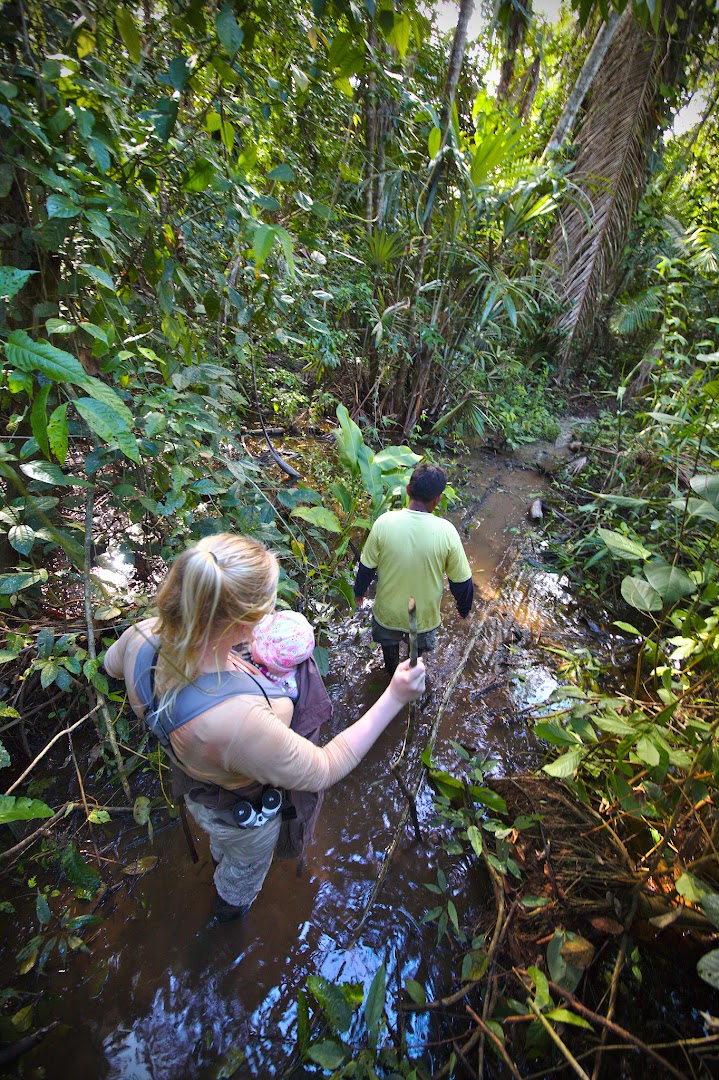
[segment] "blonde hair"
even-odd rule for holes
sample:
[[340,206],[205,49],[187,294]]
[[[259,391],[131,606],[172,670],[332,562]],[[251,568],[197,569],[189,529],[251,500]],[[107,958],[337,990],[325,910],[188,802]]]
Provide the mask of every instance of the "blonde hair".
[[233,626],[243,624],[251,628],[275,607],[279,568],[276,556],[260,543],[248,537],[224,533],[206,537],[179,555],[156,594],[158,617],[156,632],[160,638],[161,680],[171,695],[197,676],[201,659],[212,640]]

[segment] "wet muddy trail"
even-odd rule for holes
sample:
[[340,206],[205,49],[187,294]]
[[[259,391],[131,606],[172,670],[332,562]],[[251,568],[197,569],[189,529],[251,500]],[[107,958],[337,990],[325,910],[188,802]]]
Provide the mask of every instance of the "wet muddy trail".
[[[53,1016],[63,1021],[33,1054],[33,1065],[45,1067],[47,1077],[71,1076],[76,1080],[183,1080],[188,1077],[231,1076],[240,1051],[248,1056],[235,1075],[246,1077],[304,1076],[294,1061],[294,1032],[298,993],[309,975],[364,984],[366,991],[380,963],[386,962],[389,985],[413,977],[438,993],[458,979],[462,955],[436,946],[436,929],[420,923],[429,901],[423,883],[435,881],[442,850],[431,830],[431,793],[424,784],[417,799],[424,842],[417,844],[410,824],[405,827],[376,901],[367,905],[406,803],[389,770],[402,742],[406,718],[400,715],[353,774],[327,793],[317,830],[302,864],[275,862],[257,902],[243,921],[208,928],[213,893],[212,868],[204,836],[194,830],[200,861],[193,863],[180,825],[157,828],[152,845],[144,828],[121,826],[114,870],[147,854],[159,856],[155,869],[127,883],[102,904],[103,922],[87,956],[73,956],[65,973],[48,970],[38,985]],[[430,694],[422,701],[415,738],[403,771],[410,788],[447,680],[456,673],[470,636],[480,631],[442,716],[434,749],[436,763],[451,772],[457,768],[451,738],[498,761],[495,774],[525,771],[541,760],[542,751],[527,729],[522,710],[549,695],[556,685],[548,646],[571,649],[584,643],[587,633],[574,602],[555,575],[545,571],[534,549],[541,534],[527,527],[527,508],[546,483],[539,474],[502,459],[475,455],[457,464],[463,504],[452,516],[464,541],[476,586],[476,604],[467,622],[456,620],[448,591],[438,646],[430,661]],[[330,735],[356,719],[386,685],[378,648],[371,643],[367,608],[335,624],[328,687],[336,707]],[[476,864],[454,865],[451,892],[467,923],[492,899]],[[407,1020],[410,1051],[432,1042],[431,1021],[422,1015]]]

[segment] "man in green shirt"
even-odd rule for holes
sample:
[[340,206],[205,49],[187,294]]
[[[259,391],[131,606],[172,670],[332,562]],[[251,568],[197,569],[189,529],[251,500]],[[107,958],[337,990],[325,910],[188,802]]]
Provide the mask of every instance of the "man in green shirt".
[[416,601],[418,651],[423,654],[435,648],[437,629],[441,621],[440,606],[446,574],[461,619],[467,618],[473,602],[473,585],[470,568],[456,528],[448,521],[433,515],[447,483],[447,473],[439,466],[421,463],[413,471],[407,489],[409,501],[407,508],[383,514],[373,525],[361,554],[354,589],[355,601],[363,606],[367,589],[376,574],[378,579],[372,622],[372,639],[381,645],[386,669],[391,675],[399,661],[399,643],[408,640],[408,599],[413,596]]

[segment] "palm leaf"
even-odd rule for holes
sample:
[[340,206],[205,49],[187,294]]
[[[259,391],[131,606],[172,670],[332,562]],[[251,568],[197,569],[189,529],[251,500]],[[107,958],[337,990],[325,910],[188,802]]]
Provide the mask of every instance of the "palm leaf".
[[626,9],[593,85],[591,98],[577,143],[578,151],[574,176],[576,183],[588,193],[593,205],[593,224],[588,230],[583,215],[575,204],[566,207],[554,239],[551,261],[559,268],[565,310],[557,325],[565,334],[561,359],[565,366],[571,354],[590,334],[603,297],[612,284],[645,180],[649,151],[656,128],[656,104],[661,65],[665,54],[660,41],[649,36]]
[[619,303],[613,313],[610,320],[610,328],[613,333],[627,335],[647,328],[657,323],[662,310],[661,302],[663,290],[662,286],[650,286],[638,295]]

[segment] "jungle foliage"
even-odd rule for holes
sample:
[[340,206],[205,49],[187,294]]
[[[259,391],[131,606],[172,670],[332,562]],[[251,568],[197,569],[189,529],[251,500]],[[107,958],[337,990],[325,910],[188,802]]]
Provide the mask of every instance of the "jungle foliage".
[[[555,550],[557,567],[604,605],[637,652],[634,686],[614,688],[596,658],[566,657],[566,683],[536,733],[557,751],[544,769],[646,845],[631,852],[641,877],[664,895],[671,919],[681,896],[717,925],[717,760],[715,708],[718,605],[716,530],[719,514],[717,411],[717,43],[711,2],[579,0],[551,26],[524,4],[499,3],[476,41],[436,31],[432,10],[419,3],[163,0],[141,5],[11,2],[0,32],[0,264],[1,412],[0,611],[4,626],[1,766],[9,777],[0,812],[12,865],[39,840],[43,862],[76,898],[97,896],[102,879],[77,838],[109,817],[121,789],[143,828],[164,800],[134,795],[130,783],[137,768],[162,775],[161,755],[136,741],[101,669],[102,650],[120,627],[147,609],[161,567],[190,541],[222,529],[246,532],[271,545],[282,561],[281,603],[308,607],[321,637],[337,608],[351,603],[352,550],[366,528],[400,496],[413,462],[476,441],[512,447],[554,430],[557,413],[587,393],[601,408],[584,435],[591,465],[563,494],[580,522]],[[384,1045],[386,980],[381,968],[366,997],[313,980],[300,1004],[298,1043],[304,1057],[340,1075],[423,1074],[401,1045],[390,1053]],[[517,877],[512,845],[531,821],[507,815],[482,763],[459,752],[464,778],[432,773],[451,852],[486,859],[497,883]],[[24,776],[37,753],[26,732],[39,692],[49,739],[93,718],[99,748],[98,796]],[[16,953],[21,975],[83,950],[95,916],[51,911],[51,888],[22,866],[36,886],[37,934]],[[320,450],[290,484],[247,443],[257,424],[318,436]],[[568,137],[558,149],[547,150],[599,27],[615,12],[624,20]],[[464,928],[444,878],[427,919],[464,951],[461,980],[476,983],[487,968],[490,943]],[[538,1030],[576,1022],[536,967],[527,971],[521,1008]],[[672,116],[699,88],[705,114],[687,135],[661,139]],[[554,940],[548,965],[555,984],[574,991],[565,938]],[[10,1021],[15,1039],[33,1025],[24,997]],[[310,1001],[335,1035],[317,1040],[309,1024]],[[361,1005],[363,1045],[341,1042]],[[621,87],[628,70],[640,101],[639,123]],[[82,819],[56,846],[45,826]],[[500,1017],[484,1016],[493,1047],[506,1036]],[[113,559],[135,569],[134,584],[113,577]],[[405,987],[416,1006],[425,1007],[425,989]],[[702,974],[717,985],[715,949]]]

